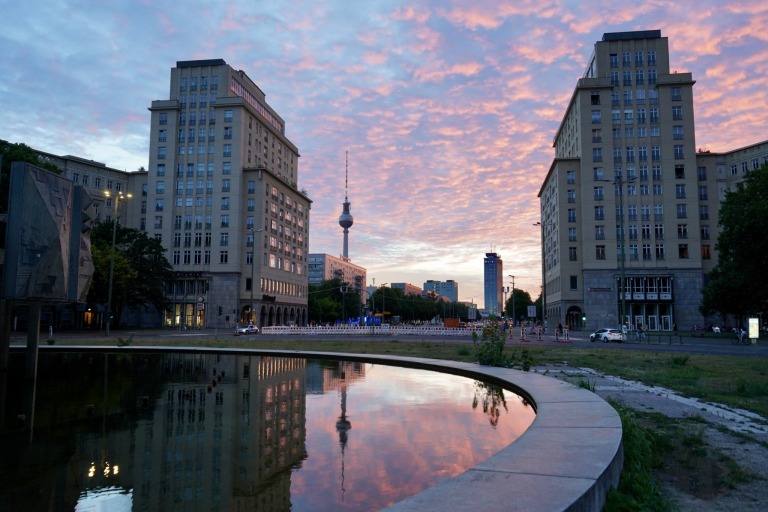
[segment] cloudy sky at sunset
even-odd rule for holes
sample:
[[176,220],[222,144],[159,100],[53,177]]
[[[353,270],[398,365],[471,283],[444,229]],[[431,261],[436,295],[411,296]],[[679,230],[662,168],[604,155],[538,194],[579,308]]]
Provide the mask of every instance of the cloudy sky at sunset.
[[459,281],[459,299],[483,303],[483,259],[485,252],[497,251],[504,261],[504,274],[515,274],[515,286],[527,290],[534,299],[540,294],[540,240],[537,192],[553,158],[552,138],[595,44],[605,32],[658,29],[669,39],[671,70],[693,72],[697,147],[721,152],[768,139],[768,5],[765,1],[659,0],[638,2],[435,0],[285,1],[49,0],[23,2],[0,0],[0,106],[3,112],[0,139],[24,143],[49,153],[77,155],[130,171],[148,164],[150,102],[169,97],[170,68],[179,60],[221,58],[246,73],[266,93],[267,101],[286,121],[286,136],[300,149],[299,186],[312,197],[310,251],[339,255],[343,247],[338,219],[344,197],[345,150],[349,152],[349,197],[355,222],[350,231],[350,257],[368,270],[369,283],[407,282],[421,286],[426,279]]

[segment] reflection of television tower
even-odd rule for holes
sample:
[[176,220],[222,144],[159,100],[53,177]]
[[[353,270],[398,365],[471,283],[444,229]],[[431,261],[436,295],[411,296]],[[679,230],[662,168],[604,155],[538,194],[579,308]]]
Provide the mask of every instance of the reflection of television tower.
[[340,362],[339,364],[341,384],[341,415],[336,423],[336,429],[339,434],[339,441],[341,448],[341,453],[342,457],[341,462],[341,476],[342,480],[341,484],[342,496],[342,501],[343,501],[345,489],[344,488],[344,453],[348,438],[347,433],[351,428],[351,423],[346,416],[346,400],[347,388],[345,376],[344,362]]
[[349,229],[353,224],[353,218],[350,212],[350,203],[348,200],[347,190],[348,186],[348,151],[345,154],[345,200],[343,204],[343,211],[339,218],[339,224],[343,229],[344,236],[343,241],[343,250],[342,259],[345,261],[349,261],[348,248],[348,239]]

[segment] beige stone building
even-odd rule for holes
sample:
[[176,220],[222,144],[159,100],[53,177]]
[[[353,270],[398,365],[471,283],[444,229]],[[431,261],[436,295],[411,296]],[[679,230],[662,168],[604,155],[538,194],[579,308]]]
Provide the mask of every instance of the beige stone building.
[[293,324],[304,325],[307,320],[307,255],[311,202],[306,193],[298,188],[298,148],[286,137],[284,120],[268,105],[264,92],[242,71],[234,69],[221,59],[177,62],[171,70],[169,98],[151,102],[150,154],[139,222],[148,234],[162,241],[176,274],[174,282],[169,284],[168,297],[172,304],[165,314],[163,325],[196,328],[215,326],[231,327],[237,322],[254,322],[260,326]]
[[727,153],[697,152],[694,120],[693,75],[670,70],[668,41],[658,30],[606,34],[597,42],[584,75],[579,79],[554,139],[555,157],[539,192],[541,210],[543,294],[546,321],[551,325],[561,323],[577,327],[594,328],[626,324],[652,330],[686,329],[707,323],[698,310],[706,274],[716,264],[717,212],[725,191],[747,169],[763,164],[767,154],[766,142]]

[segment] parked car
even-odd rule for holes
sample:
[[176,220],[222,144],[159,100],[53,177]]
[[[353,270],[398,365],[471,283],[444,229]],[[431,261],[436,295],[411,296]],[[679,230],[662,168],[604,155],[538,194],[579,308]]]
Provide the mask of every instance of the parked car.
[[602,333],[599,339],[606,343],[612,341],[623,342],[624,336],[620,329],[607,329],[606,332]]
[[601,328],[590,334],[590,342],[594,342],[597,340],[601,340],[602,338],[603,333],[604,333],[610,330],[609,328]]
[[259,329],[256,325],[250,324],[248,325],[238,325],[236,329],[235,334],[236,335],[259,334]]

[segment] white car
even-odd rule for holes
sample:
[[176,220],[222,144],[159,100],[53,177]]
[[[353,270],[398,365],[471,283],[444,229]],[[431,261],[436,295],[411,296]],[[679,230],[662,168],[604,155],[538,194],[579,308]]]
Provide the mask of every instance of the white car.
[[601,328],[590,334],[590,342],[594,342],[597,340],[601,340],[604,333],[610,330],[609,328]]
[[235,332],[235,336],[243,334],[245,335],[250,334],[259,334],[259,329],[256,325],[250,324],[248,325],[238,325]]
[[605,343],[613,341],[619,342],[623,342],[624,337],[622,331],[619,329],[608,329],[601,334],[599,339]]

